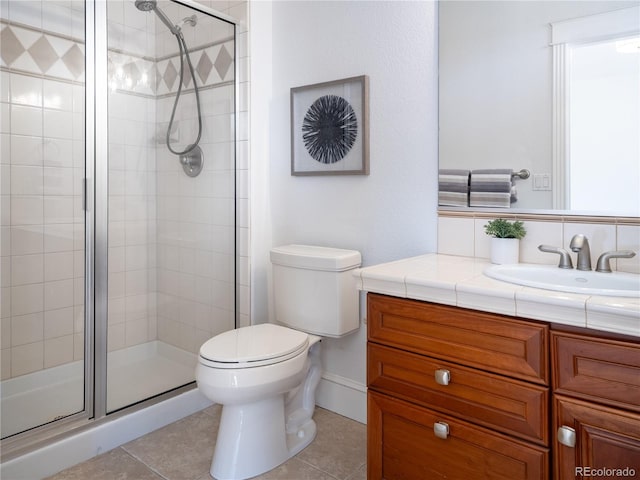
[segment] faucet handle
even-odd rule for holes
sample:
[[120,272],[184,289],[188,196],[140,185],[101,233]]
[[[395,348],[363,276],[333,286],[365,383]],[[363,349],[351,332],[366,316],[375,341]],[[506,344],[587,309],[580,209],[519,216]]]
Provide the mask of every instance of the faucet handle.
[[569,269],[573,268],[571,257],[568,251],[562,248],[542,244],[537,247],[542,252],[559,254],[560,258],[558,268]]
[[621,251],[610,251],[602,253],[597,261],[596,272],[611,273],[612,271],[610,265],[610,258],[632,258],[637,254],[633,251],[629,250],[625,250]]

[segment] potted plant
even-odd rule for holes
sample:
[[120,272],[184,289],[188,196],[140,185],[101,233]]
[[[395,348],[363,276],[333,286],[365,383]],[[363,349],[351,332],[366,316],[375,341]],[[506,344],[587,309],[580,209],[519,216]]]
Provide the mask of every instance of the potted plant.
[[519,241],[527,234],[522,221],[515,221],[511,222],[504,219],[495,219],[488,222],[485,226],[485,233],[492,237],[491,242],[491,262],[497,264],[519,263]]

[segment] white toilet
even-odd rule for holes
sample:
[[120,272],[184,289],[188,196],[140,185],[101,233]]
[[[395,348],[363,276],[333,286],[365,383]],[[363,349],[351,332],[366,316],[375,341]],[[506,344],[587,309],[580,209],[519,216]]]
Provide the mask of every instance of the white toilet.
[[321,336],[340,337],[359,329],[359,296],[351,270],[361,266],[361,255],[358,251],[301,245],[290,245],[271,249],[275,319],[281,325],[263,324],[240,328],[220,334],[204,343],[201,348],[196,373],[197,386],[206,397],[223,406],[210,474],[217,480],[238,480],[250,478],[275,468],[309,445],[315,437],[316,427],[312,417],[315,406],[315,391],[322,373],[319,348]]

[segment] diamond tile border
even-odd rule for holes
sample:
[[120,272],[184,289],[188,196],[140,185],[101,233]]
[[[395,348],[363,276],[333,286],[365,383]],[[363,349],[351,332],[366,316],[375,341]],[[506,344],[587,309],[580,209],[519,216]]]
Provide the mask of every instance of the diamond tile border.
[[20,25],[8,24],[1,21],[0,46],[1,66],[7,69],[33,74],[42,75],[55,79],[80,82],[84,82],[84,44],[68,37],[61,36]]
[[[85,71],[84,43],[75,39],[31,28],[25,25],[8,24],[2,19],[0,37],[0,66],[4,69],[43,76],[53,79],[84,83]],[[109,74],[109,86],[113,90],[150,96],[170,96],[178,91],[180,59],[177,53],[169,57],[153,58],[110,49],[108,53]],[[200,88],[208,88],[233,81],[235,76],[234,61],[234,40],[232,39],[190,49],[191,60],[196,74],[195,80]],[[187,92],[193,90],[193,80],[185,60],[184,65],[185,71],[182,88]]]
[[122,92],[140,94],[153,97],[155,94],[157,73],[155,63],[147,58],[140,57],[116,51],[108,51],[108,81],[109,87],[112,91],[116,90]]
[[60,58],[45,35],[43,35],[25,52],[31,55],[32,59],[34,60],[41,72],[37,73],[45,73],[52,67],[55,62],[60,60]]
[[2,59],[2,64],[3,66],[12,64],[25,50],[25,48],[14,33],[10,28],[5,28],[3,24],[0,34],[0,55]]
[[[191,60],[195,70],[198,87],[204,88],[233,81],[235,77],[234,60],[234,40],[229,40],[225,42],[190,51]],[[176,55],[168,58],[157,59],[157,71],[160,76],[156,83],[156,95],[167,95],[176,93],[178,88],[177,78],[179,78],[180,58]],[[193,84],[186,60],[183,65],[186,70],[183,82],[183,88],[192,89]]]

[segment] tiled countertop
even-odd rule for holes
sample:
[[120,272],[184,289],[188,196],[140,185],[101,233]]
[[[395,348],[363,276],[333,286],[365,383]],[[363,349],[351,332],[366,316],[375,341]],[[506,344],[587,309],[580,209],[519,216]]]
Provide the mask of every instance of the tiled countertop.
[[359,290],[467,308],[525,318],[543,320],[556,323],[636,336],[640,338],[640,298],[598,296],[559,292],[516,285],[496,280],[483,275],[483,270],[492,264],[483,259],[445,255],[433,253],[358,269],[354,273],[358,281]]

